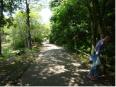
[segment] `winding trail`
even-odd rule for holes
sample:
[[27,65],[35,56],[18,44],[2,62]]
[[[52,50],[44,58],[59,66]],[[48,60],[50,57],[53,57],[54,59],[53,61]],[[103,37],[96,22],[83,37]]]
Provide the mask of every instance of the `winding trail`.
[[43,46],[41,50],[39,56],[38,54],[38,58],[36,58],[36,62],[30,66],[30,67],[23,75],[17,84],[17,85],[30,86],[79,86],[90,86],[95,85],[99,86],[110,85],[107,80],[105,81],[90,81],[86,76],[89,71],[88,69],[82,68],[80,63],[72,58],[73,57],[62,48],[52,44],[47,43],[43,43]]

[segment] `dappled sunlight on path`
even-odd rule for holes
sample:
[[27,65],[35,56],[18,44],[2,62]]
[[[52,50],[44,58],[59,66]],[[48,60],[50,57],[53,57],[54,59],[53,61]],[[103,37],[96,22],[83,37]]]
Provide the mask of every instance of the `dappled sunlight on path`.
[[61,47],[56,46],[52,44],[44,43],[43,42],[43,46],[40,53],[36,59],[34,64],[32,64],[30,68],[25,72],[17,85],[36,86],[69,86],[86,85],[105,85],[102,83],[94,82],[87,79],[86,76],[89,71],[87,68],[83,69],[79,67],[82,66],[78,61],[74,60],[74,58]]

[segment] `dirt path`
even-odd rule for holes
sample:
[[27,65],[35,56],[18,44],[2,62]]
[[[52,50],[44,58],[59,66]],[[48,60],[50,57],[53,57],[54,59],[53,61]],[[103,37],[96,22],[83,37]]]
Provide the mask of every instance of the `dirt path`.
[[17,84],[17,85],[34,86],[76,86],[80,85],[84,86],[85,85],[89,86],[95,85],[99,86],[98,85],[102,86],[105,85],[111,85],[108,80],[102,81],[91,81],[86,78],[86,76],[89,71],[90,70],[82,68],[80,63],[73,59],[71,55],[66,52],[63,48],[59,47],[56,46],[52,44],[44,43],[40,53],[37,58],[35,63],[31,65],[31,67],[24,73],[22,77]]

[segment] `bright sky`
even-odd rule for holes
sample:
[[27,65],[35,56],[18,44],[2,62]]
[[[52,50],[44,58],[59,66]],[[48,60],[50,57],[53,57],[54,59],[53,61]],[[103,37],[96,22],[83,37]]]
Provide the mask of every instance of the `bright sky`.
[[46,23],[49,22],[50,18],[52,15],[51,11],[49,7],[49,1],[51,0],[40,0],[40,3],[42,3],[42,5],[46,6],[41,10],[40,14],[42,18],[41,21],[42,19],[42,23]]
[[[49,2],[52,0],[39,0],[39,4],[40,3],[44,6],[41,11],[40,13],[41,19],[41,23],[48,23],[52,15],[52,13],[49,6]],[[7,18],[8,13],[5,12],[4,14]],[[31,1],[31,3],[32,3],[32,2]],[[24,7],[23,8],[24,10]]]
[[43,8],[40,13],[40,14],[42,18],[42,23],[46,23],[49,22],[50,18],[52,15],[50,8],[46,7],[47,8]]

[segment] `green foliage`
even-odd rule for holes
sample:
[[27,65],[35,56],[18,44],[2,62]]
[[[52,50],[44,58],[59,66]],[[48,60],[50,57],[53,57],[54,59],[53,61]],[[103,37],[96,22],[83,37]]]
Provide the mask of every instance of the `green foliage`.
[[5,48],[7,49],[3,49],[3,53],[4,59],[5,59],[9,58],[11,54],[9,50],[9,48]]
[[[10,43],[11,47],[17,50],[20,49],[27,47],[27,31],[26,26],[27,28],[26,21],[26,13],[24,11],[20,11],[18,10],[15,14],[13,19],[12,22],[13,24],[9,26],[9,22],[8,21],[5,27],[4,25],[3,31],[4,33],[3,38],[3,42],[6,43]],[[30,10],[30,28],[31,34],[32,44],[38,42],[36,43],[41,44],[44,39],[48,39],[48,37],[50,33],[50,26],[49,28],[50,24],[49,23],[47,24],[40,24],[40,16],[38,12],[35,12],[35,9],[31,9],[33,10]]]
[[[11,49],[12,51],[16,50],[23,49],[27,47],[28,34],[26,21],[27,17],[26,13],[22,7],[20,6],[25,6],[22,4],[26,3],[22,0],[11,0],[5,1],[3,0],[3,5],[5,5],[1,7],[5,7],[0,9],[5,13],[1,15],[0,14],[1,22],[1,26],[0,24],[1,29],[0,30],[1,30],[2,40],[2,48],[3,46],[2,51],[4,57],[5,55],[5,58],[9,58],[9,56],[12,56]],[[40,22],[40,17],[39,12],[42,8],[42,5],[38,3],[39,4],[36,4],[30,3],[29,7],[30,13],[29,12],[30,19],[29,17],[30,23],[30,30],[32,43],[32,47],[35,43],[41,44],[44,39],[47,38],[48,40],[48,36],[50,32],[49,24],[45,24],[45,25],[40,24],[41,20]],[[7,45],[8,43],[8,47]],[[18,10],[15,10],[16,9]],[[33,51],[33,48],[32,49]]]
[[[18,11],[15,16],[13,24],[14,25],[10,27],[12,31],[11,32],[12,42],[12,46],[16,49],[22,48],[26,47],[27,40],[26,36],[27,37],[26,25],[25,21],[26,23],[26,16],[25,12],[21,11]],[[41,43],[45,37],[46,35],[45,36],[46,31],[48,31],[44,26],[39,23],[38,19],[40,18],[37,13],[36,13],[32,11],[31,10],[30,17],[30,25],[32,42],[38,42],[40,45]]]
[[[90,32],[89,31],[87,19],[87,14],[85,14],[85,12],[88,13],[88,12],[87,8],[83,6],[83,4],[79,3],[82,1],[70,0],[72,1],[67,0],[63,0],[62,3],[59,4],[61,5],[53,6],[52,5],[53,9],[52,7],[53,13],[53,17],[51,19],[52,25],[52,29],[50,37],[50,41],[59,45],[62,45],[67,48],[71,50],[74,50],[78,48],[78,49],[82,47],[83,46],[85,46],[86,49],[90,43],[88,40]],[[84,40],[85,44],[83,42]],[[52,4],[53,5],[53,1]]]
[[25,43],[26,31],[26,26],[25,21],[26,17],[25,19],[25,13],[21,11],[19,11],[19,13],[18,11],[14,20],[14,25],[15,26],[11,27],[12,33],[11,32],[12,42],[12,46],[17,49],[25,47]]
[[52,18],[51,16],[51,21],[52,27],[50,37],[50,42],[59,45],[64,46],[66,49],[75,51],[79,49],[80,50],[85,52],[90,53],[91,49],[91,45],[93,45],[95,47],[97,41],[101,38],[100,35],[103,34],[104,36],[107,35],[111,36],[112,41],[107,44],[104,48],[104,50],[103,54],[105,55],[105,60],[107,57],[109,61],[105,64],[107,65],[107,64],[111,65],[111,67],[114,67],[115,63],[112,61],[114,61],[115,49],[115,39],[114,41],[115,35],[114,31],[115,27],[114,22],[115,24],[114,18],[115,10],[114,0],[85,0],[53,0],[51,3],[51,7],[53,14]]

